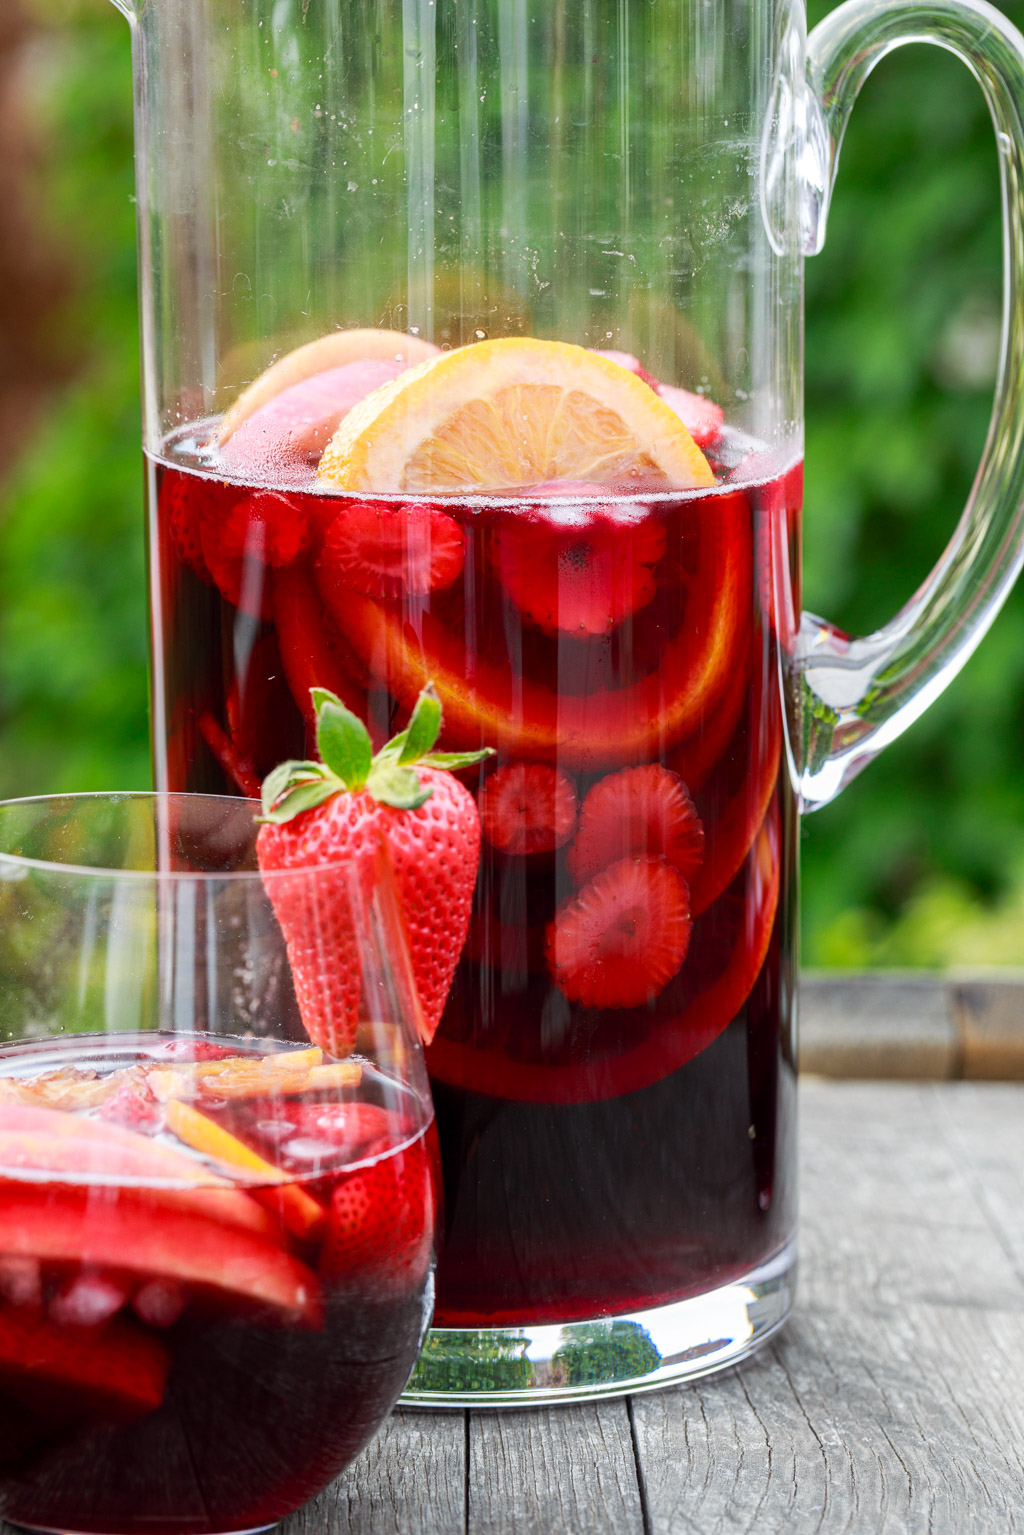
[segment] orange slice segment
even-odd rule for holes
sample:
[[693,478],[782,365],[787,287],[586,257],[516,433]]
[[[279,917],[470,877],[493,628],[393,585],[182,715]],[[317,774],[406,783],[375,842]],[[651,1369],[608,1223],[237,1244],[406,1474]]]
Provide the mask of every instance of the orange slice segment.
[[185,1144],[230,1168],[261,1179],[268,1184],[281,1186],[273,1190],[273,1201],[286,1228],[302,1240],[310,1239],[324,1223],[325,1211],[318,1201],[297,1185],[288,1181],[281,1169],[266,1161],[236,1137],[202,1113],[180,1100],[172,1099],[167,1106],[167,1125]]
[[383,328],[357,328],[334,332],[294,349],[276,361],[248,386],[224,415],[217,434],[218,445],[223,446],[242,423],[281,392],[319,373],[351,363],[367,360],[397,360],[410,367],[438,354],[438,348],[419,337]]
[[345,417],[321,457],[318,474],[348,491],[391,493],[482,492],[523,488],[561,479],[607,485],[623,491],[653,491],[713,486],[715,480],[704,456],[677,415],[643,381],[613,361],[573,344],[527,338],[506,338],[474,344],[428,360],[374,391]]

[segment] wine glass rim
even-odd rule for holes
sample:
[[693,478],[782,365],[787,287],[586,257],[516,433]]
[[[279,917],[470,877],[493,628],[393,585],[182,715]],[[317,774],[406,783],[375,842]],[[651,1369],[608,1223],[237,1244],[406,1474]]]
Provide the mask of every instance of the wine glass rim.
[[[16,868],[66,876],[87,877],[111,881],[144,882],[266,882],[299,875],[317,876],[329,871],[350,871],[355,867],[354,860],[341,858],[276,869],[226,869],[190,870],[121,868],[103,864],[85,864],[33,857],[0,850],[0,879],[4,869]],[[258,808],[260,801],[237,796],[190,792],[148,790],[100,791],[76,791],[0,799],[0,820],[9,809],[75,803],[104,802],[115,804],[131,801],[165,802],[179,801],[236,806],[248,804]]]

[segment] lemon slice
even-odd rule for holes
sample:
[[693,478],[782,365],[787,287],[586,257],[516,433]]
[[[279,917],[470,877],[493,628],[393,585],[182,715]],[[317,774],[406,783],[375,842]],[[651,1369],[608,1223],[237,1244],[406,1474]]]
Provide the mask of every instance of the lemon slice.
[[224,415],[218,431],[217,442],[222,446],[245,420],[281,392],[317,374],[354,362],[370,360],[393,360],[403,362],[410,367],[438,354],[438,348],[419,337],[387,329],[361,328],[333,332],[292,350],[275,362],[247,387]]
[[643,381],[618,364],[576,345],[528,338],[504,338],[470,345],[428,360],[378,388],[346,415],[324,452],[317,473],[350,491],[423,493],[492,491],[522,488],[556,480],[584,481],[625,490],[653,491],[711,486],[715,480],[704,456],[677,415]]

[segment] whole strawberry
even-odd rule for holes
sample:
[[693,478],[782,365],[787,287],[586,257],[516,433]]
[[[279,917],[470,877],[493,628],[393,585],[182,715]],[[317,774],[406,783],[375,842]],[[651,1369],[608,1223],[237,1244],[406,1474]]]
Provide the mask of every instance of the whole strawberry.
[[[320,761],[289,761],[276,768],[263,783],[263,821],[256,843],[259,863],[275,913],[285,937],[300,1012],[309,1037],[336,1056],[352,1049],[359,1019],[362,982],[350,874],[352,867],[372,868],[382,842],[390,856],[422,1013],[418,1022],[425,1044],[436,1032],[467,932],[479,858],[480,826],[474,798],[451,772],[478,762],[488,751],[453,754],[432,751],[441,726],[441,707],[430,684],[420,694],[408,725],[374,756],[367,727],[329,691],[312,689]],[[281,871],[320,868],[317,878],[288,879]]]

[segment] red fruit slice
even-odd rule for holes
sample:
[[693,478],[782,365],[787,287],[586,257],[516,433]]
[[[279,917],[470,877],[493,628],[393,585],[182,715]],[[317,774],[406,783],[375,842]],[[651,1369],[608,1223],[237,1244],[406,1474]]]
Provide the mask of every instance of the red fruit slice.
[[585,694],[561,694],[480,655],[468,656],[464,637],[450,629],[432,612],[418,613],[415,631],[397,614],[360,595],[320,589],[339,630],[384,688],[410,710],[424,684],[432,680],[444,709],[444,741],[453,748],[493,744],[517,757],[560,761],[564,766],[592,768],[649,758],[694,731],[728,687],[748,643],[751,596],[751,531],[747,497],[739,492],[700,503],[696,519],[696,572],[684,622],[663,644],[657,669],[622,688],[593,690]]
[[270,615],[269,570],[287,567],[301,557],[309,543],[309,520],[299,501],[274,491],[254,491],[225,509],[222,502],[206,506],[199,512],[203,561],[224,597],[236,607],[262,620]]
[[599,874],[561,907],[547,930],[548,965],[557,986],[569,1000],[598,1009],[636,1007],[657,998],[685,960],[691,929],[688,889],[680,874],[662,860],[653,858],[625,858]]
[[710,444],[719,434],[724,423],[724,410],[708,398],[673,385],[660,383],[656,385],[656,393],[676,414],[687,428],[695,443],[702,448]]
[[334,1280],[365,1275],[367,1270],[373,1270],[375,1288],[392,1291],[421,1283],[430,1262],[434,1242],[437,1206],[433,1167],[423,1136],[407,1146],[370,1165],[343,1176],[334,1190],[319,1265],[320,1276]]
[[174,1202],[174,1193],[128,1187],[46,1185],[9,1183],[0,1185],[0,1253],[71,1265],[84,1264],[174,1281],[242,1301],[273,1308],[293,1318],[316,1324],[321,1312],[320,1288],[313,1272],[279,1246],[221,1220],[216,1197],[222,1190],[189,1191],[187,1206]]
[[743,714],[751,688],[751,668],[748,654],[741,659],[737,656],[737,664],[725,688],[702,718],[697,729],[667,752],[666,765],[679,775],[694,796],[710,777],[733,737]]
[[273,616],[282,661],[293,700],[305,720],[311,743],[315,738],[316,719],[311,699],[311,688],[320,687],[335,693],[357,717],[367,721],[377,750],[383,744],[387,733],[386,725],[375,730],[368,706],[365,666],[354,654],[325,609],[315,585],[304,568],[295,567],[276,576],[273,592]]
[[117,1320],[102,1328],[57,1328],[32,1312],[5,1310],[0,1313],[0,1380],[17,1392],[20,1386],[27,1387],[34,1402],[48,1388],[59,1393],[63,1402],[67,1392],[85,1393],[98,1414],[117,1417],[151,1412],[162,1404],[169,1367],[169,1355],[159,1342],[141,1328],[126,1320]]
[[582,805],[578,828],[567,856],[569,875],[580,886],[611,864],[628,857],[662,857],[689,882],[704,859],[704,830],[684,782],[673,772],[655,763],[621,770],[601,780],[589,790]]
[[227,467],[268,474],[290,462],[308,460],[315,463],[347,412],[382,384],[398,376],[407,365],[397,360],[368,358],[338,366],[310,376],[281,391],[241,423],[222,446],[221,459]]
[[563,632],[579,636],[605,634],[651,601],[656,589],[654,570],[666,553],[665,525],[652,519],[646,506],[595,500],[602,488],[587,484],[555,483],[537,488],[551,499],[545,504],[525,504],[496,525],[488,552],[495,575],[525,618],[547,633]]
[[231,780],[242,795],[249,798],[259,798],[261,790],[261,778],[253,763],[243,756],[209,710],[203,710],[199,717],[198,730],[227,778]]
[[438,507],[425,503],[394,503],[344,502],[327,530],[317,567],[321,589],[336,585],[370,596],[393,599],[410,593],[423,594],[449,587],[462,571],[465,555],[465,537],[459,525]]
[[[571,1045],[568,1059],[547,1060],[542,1048],[531,1055],[517,1054],[479,1034],[473,987],[466,988],[463,1017],[457,992],[442,1027],[425,1053],[432,1078],[500,1100],[552,1103],[586,1102],[620,1096],[644,1088],[684,1066],[722,1032],[745,1004],[764,963],[773,931],[779,891],[779,817],[774,803],[731,890],[694,927],[688,959],[653,1007],[596,1015],[602,1021],[595,1029],[588,1019],[582,1042]],[[519,1030],[523,1003],[518,997],[510,1002],[510,1032]]]
[[572,834],[576,823],[577,799],[575,788],[567,776],[558,769],[540,764],[512,762],[501,767],[486,779],[478,798],[482,832],[489,843],[500,851],[514,855],[548,852],[564,844]]
[[164,473],[159,496],[159,521],[168,530],[183,562],[205,583],[210,584],[211,576],[206,564],[202,546],[202,524],[206,518],[223,516],[227,499],[232,490],[223,483],[210,481],[200,476],[169,470]]

